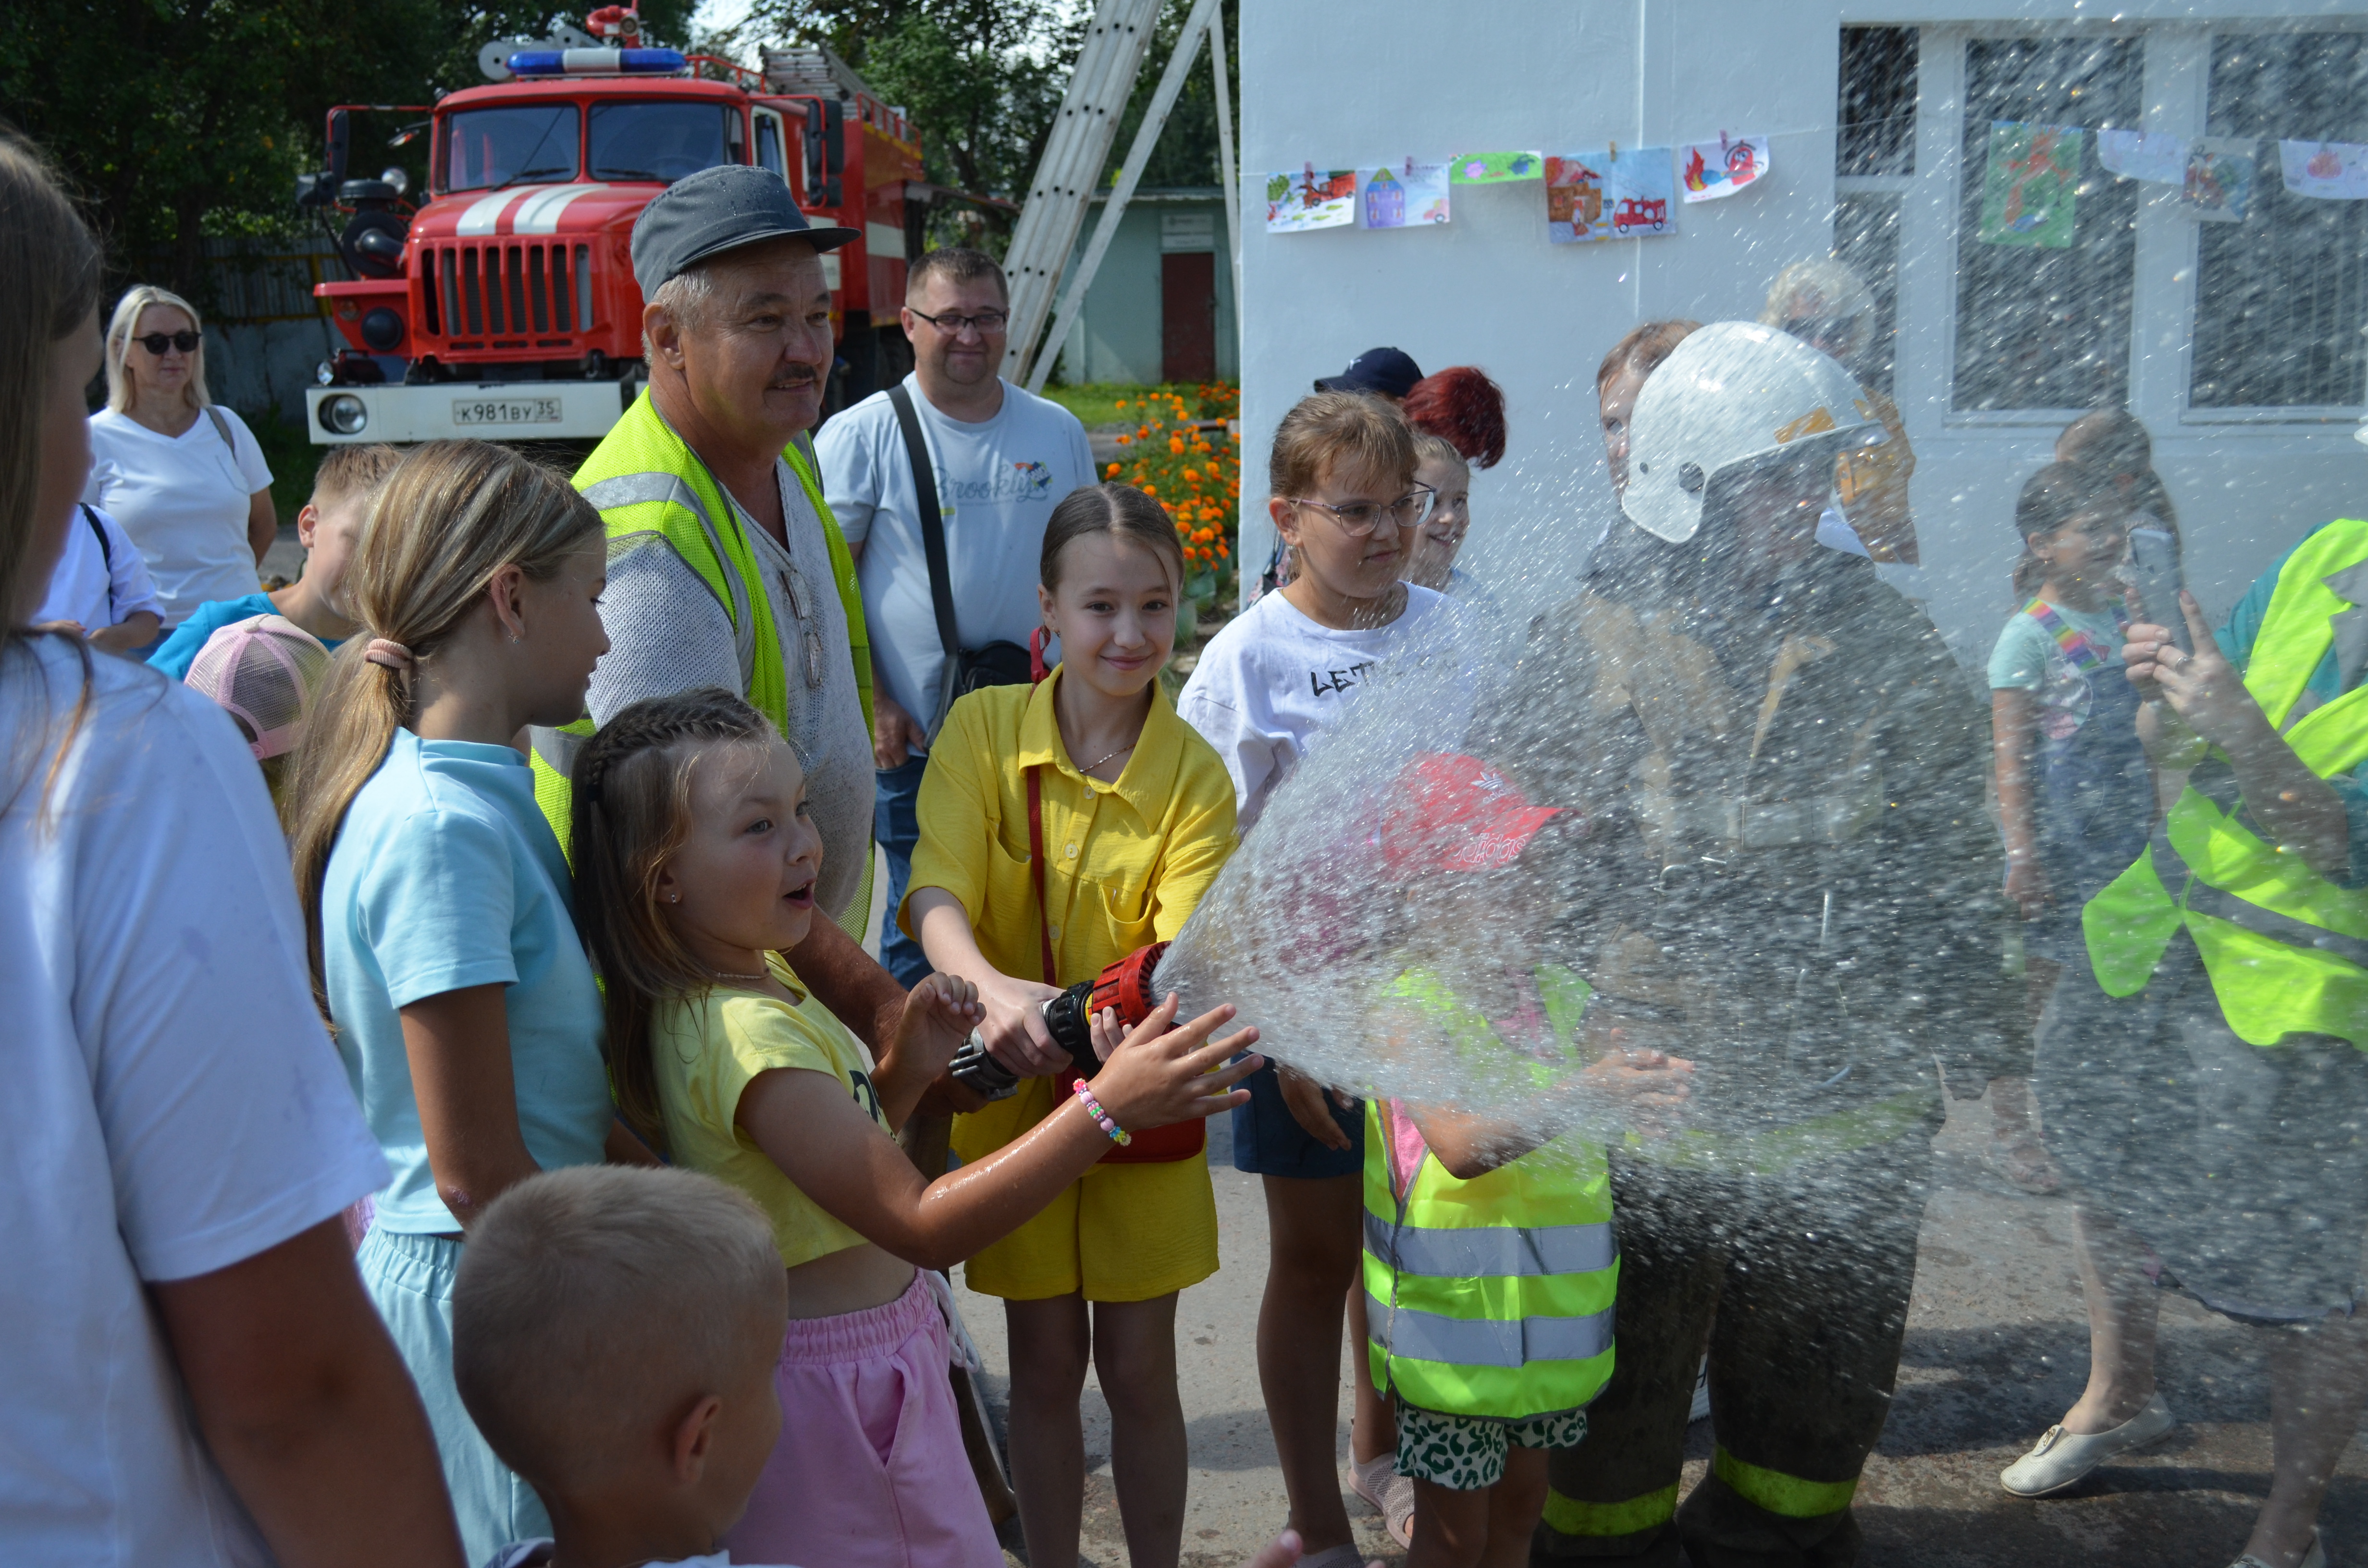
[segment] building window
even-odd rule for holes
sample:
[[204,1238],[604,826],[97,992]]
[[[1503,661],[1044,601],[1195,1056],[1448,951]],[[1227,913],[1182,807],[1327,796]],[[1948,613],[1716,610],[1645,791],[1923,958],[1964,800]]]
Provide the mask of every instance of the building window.
[[1914,175],[1918,33],[1912,28],[1843,28],[1840,37],[1839,97],[1838,118],[1837,175],[1845,178]]
[[2126,38],[1975,39],[1968,42],[1958,241],[1958,291],[1952,405],[1957,411],[2069,410],[2126,403],[2135,254],[2135,182],[2118,180],[2100,164],[2093,134],[2082,136],[2072,244],[2061,249],[1984,243],[1979,235],[1992,121],[2004,120],[2096,128],[2139,126],[2142,105],[2141,41]]
[[2361,327],[2368,319],[2368,203],[2295,197],[2284,191],[2277,140],[2368,141],[2368,36],[2354,32],[2283,32],[2215,37],[2209,84],[2207,132],[2214,136],[2260,138],[2254,200],[2244,222],[2199,222],[2190,406],[2196,408],[2354,406],[2362,403],[2368,360]]

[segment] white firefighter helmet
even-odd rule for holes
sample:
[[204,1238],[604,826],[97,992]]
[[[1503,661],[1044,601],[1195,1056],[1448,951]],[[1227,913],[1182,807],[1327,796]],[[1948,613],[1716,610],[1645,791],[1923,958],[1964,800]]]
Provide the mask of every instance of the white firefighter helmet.
[[1701,525],[1705,494],[1723,472],[1813,450],[1835,457],[1847,447],[1880,441],[1885,433],[1857,381],[1836,360],[1770,325],[1731,321],[1712,324],[1688,335],[1646,381],[1631,415],[1629,479],[1621,502],[1628,517],[1648,532],[1673,544],[1691,539]]

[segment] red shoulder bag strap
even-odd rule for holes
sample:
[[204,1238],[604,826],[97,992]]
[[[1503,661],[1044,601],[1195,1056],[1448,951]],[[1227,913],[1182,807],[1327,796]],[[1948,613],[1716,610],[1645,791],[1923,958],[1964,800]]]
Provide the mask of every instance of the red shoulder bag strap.
[[[1036,767],[1026,768],[1030,863],[1039,915],[1040,959],[1043,981],[1047,985],[1058,985],[1048,923],[1049,917],[1044,867],[1044,843],[1042,822],[1041,783]],[[1030,635],[1031,684],[1041,683],[1049,674],[1042,659],[1047,635],[1041,626]]]

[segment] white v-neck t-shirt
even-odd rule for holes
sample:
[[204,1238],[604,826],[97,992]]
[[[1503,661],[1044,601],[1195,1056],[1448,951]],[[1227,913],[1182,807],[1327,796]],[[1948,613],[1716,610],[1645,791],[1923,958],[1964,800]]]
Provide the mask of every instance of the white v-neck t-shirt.
[[234,412],[215,407],[231,437],[226,445],[212,418],[203,411],[179,437],[166,437],[110,408],[89,418],[94,465],[81,499],[109,513],[121,525],[147,563],[168,630],[177,626],[204,603],[237,598],[259,592],[260,581],[247,530],[251,496],[270,485],[273,476],[253,435]]

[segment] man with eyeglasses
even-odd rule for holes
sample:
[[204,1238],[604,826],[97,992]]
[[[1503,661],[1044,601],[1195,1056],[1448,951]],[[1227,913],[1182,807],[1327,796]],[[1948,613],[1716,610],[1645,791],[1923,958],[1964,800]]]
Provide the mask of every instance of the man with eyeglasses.
[[1041,619],[1036,593],[1041,540],[1053,506],[1075,488],[1096,482],[1089,441],[1074,414],[1001,378],[1009,295],[1001,267],[980,251],[946,247],[911,263],[901,324],[914,351],[915,369],[898,386],[831,418],[815,440],[825,496],[857,561],[876,669],[872,734],[876,780],[874,835],[886,853],[890,878],[881,959],[908,986],[930,971],[927,959],[895,922],[918,835],[915,808],[928,746],[954,698],[985,684],[1017,684],[1030,677],[1026,643]]

